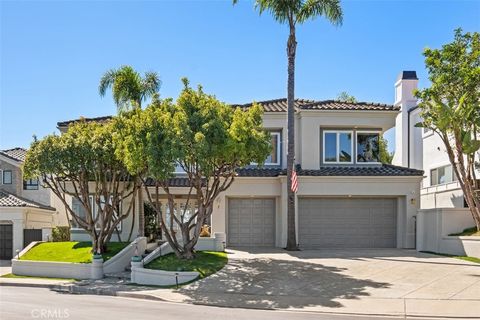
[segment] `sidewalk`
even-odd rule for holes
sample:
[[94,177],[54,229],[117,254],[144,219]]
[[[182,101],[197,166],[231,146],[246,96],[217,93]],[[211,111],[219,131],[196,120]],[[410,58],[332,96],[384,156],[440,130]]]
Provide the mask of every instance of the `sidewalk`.
[[[275,310],[286,310],[300,312],[311,312],[356,315],[395,316],[410,316],[430,318],[434,317],[451,318],[480,318],[480,295],[478,300],[411,299],[411,298],[397,299],[362,297],[355,299],[335,299],[335,303],[330,306],[321,306],[318,297],[306,297],[273,295],[243,294],[231,292],[225,293],[208,292],[208,299],[195,298],[184,293],[191,290],[187,286],[179,289],[172,289],[134,285],[125,280],[112,278],[94,281],[80,281],[71,283],[60,280],[56,280],[25,278],[0,278],[0,286],[21,286],[44,287],[49,288],[55,291],[77,294],[85,294],[106,295],[133,298],[164,301],[176,303],[186,303],[234,308],[245,308]],[[302,305],[302,308],[292,307],[284,308],[283,306]],[[258,301],[270,303],[263,303],[259,306]]]

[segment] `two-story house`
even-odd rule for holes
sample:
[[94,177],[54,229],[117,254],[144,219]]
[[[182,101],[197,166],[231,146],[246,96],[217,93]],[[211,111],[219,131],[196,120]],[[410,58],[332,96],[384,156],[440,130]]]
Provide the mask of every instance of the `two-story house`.
[[[53,225],[67,225],[66,216],[52,207],[52,196],[50,190],[42,187],[37,179],[23,179],[21,167],[25,159],[26,151],[23,147],[0,151],[0,259],[8,259],[12,258],[16,251],[21,249],[31,241],[40,240],[46,236],[45,230],[51,229]],[[42,229],[44,230],[42,237]]]
[[[414,96],[414,92],[418,87],[418,79],[415,71],[406,71],[401,74],[404,79],[395,83],[396,97],[395,106],[404,106],[397,117],[396,130],[396,152],[392,163],[402,166],[424,170],[425,174],[421,184],[420,195],[420,209],[444,208],[467,208],[463,193],[452,168],[444,144],[439,135],[428,129],[415,127],[417,123],[422,122],[421,111],[417,104],[417,100]],[[480,178],[480,170],[476,173]]]
[[[329,100],[321,101],[297,99],[295,103],[296,145],[296,161],[299,184],[296,209],[298,242],[302,248],[384,247],[414,248],[415,238],[414,217],[419,206],[419,187],[424,173],[419,170],[379,163],[379,137],[387,130],[394,127],[402,106],[371,103],[348,103]],[[241,169],[233,185],[216,200],[211,222],[212,232],[226,232],[228,246],[285,246],[287,237],[286,136],[286,98],[257,102],[264,107],[264,127],[272,133],[273,150],[263,167],[254,166]],[[178,208],[184,208],[187,182],[180,170],[173,182]],[[122,228],[121,234],[124,238],[132,225],[131,217],[124,222],[127,228]],[[71,121],[57,123],[60,131],[65,131]],[[92,121],[108,121],[108,117],[85,119]],[[233,105],[247,110],[252,104]],[[166,205],[163,211],[166,217],[170,214]],[[407,79],[399,79],[401,83],[410,81]]]

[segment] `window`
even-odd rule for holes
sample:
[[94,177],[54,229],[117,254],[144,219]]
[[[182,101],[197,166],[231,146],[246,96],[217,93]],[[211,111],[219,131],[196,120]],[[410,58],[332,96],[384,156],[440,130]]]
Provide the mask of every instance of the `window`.
[[323,136],[324,145],[323,152],[323,161],[326,163],[352,163],[352,154],[353,144],[352,135],[353,137],[352,131],[324,131]]
[[[84,220],[88,219],[87,218],[87,212],[80,200],[74,197],[73,199],[72,197],[72,209],[75,213],[78,216]],[[80,229],[81,227],[77,222],[72,216],[72,228],[75,228]],[[94,213],[94,217],[95,215],[94,204],[92,195],[89,197],[90,205],[93,209]]]
[[266,166],[267,165],[280,165],[281,151],[280,153],[281,149],[280,145],[281,137],[280,132],[271,132],[271,139],[272,151],[265,161]]
[[379,138],[380,132],[357,132],[357,162],[364,163],[374,163],[379,162]]
[[39,183],[38,179],[28,179],[23,181],[23,189],[26,190],[38,190],[39,188]]
[[437,168],[431,170],[430,179],[430,184],[431,186],[453,182],[458,180],[455,174],[451,165],[448,165]]
[[10,170],[4,170],[3,173],[3,184],[12,184],[12,171]]

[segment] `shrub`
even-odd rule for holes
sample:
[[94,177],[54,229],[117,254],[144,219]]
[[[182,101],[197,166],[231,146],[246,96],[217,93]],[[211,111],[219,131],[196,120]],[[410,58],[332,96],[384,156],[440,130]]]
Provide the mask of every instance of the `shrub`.
[[200,237],[209,237],[211,236],[210,227],[210,226],[205,224],[205,225],[202,226],[200,234]]
[[70,227],[68,226],[57,226],[59,227],[54,227],[52,230],[52,241],[55,242],[65,242],[70,241]]

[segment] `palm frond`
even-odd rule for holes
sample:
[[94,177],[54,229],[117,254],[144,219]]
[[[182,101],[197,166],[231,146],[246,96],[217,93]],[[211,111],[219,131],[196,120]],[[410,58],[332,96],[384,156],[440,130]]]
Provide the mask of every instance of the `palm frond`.
[[323,16],[329,20],[332,24],[337,25],[341,25],[343,21],[343,12],[341,6],[340,0],[306,0],[300,9],[297,14],[297,22],[301,24],[308,20]]
[[115,80],[115,78],[117,74],[117,70],[113,69],[111,69],[106,72],[105,72],[100,81],[99,88],[99,93],[101,97],[105,96],[107,89],[111,87],[113,84]]
[[158,74],[155,72],[146,72],[143,79],[142,80],[142,100],[146,99],[147,97],[151,97],[159,91],[161,85],[161,81],[159,78]]

